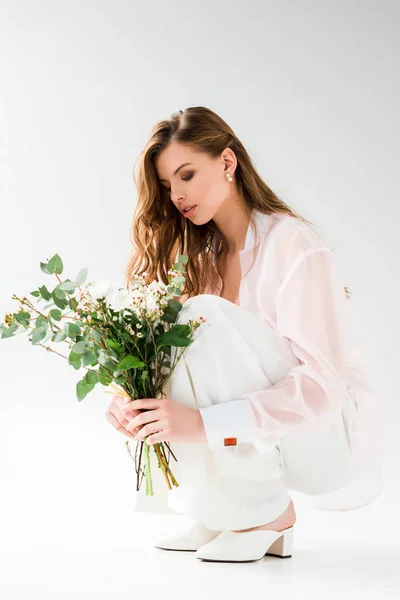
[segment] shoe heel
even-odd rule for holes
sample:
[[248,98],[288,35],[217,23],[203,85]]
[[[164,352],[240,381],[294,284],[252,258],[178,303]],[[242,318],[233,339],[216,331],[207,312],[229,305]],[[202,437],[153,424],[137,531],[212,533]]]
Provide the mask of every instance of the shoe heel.
[[283,530],[282,534],[270,547],[265,555],[269,555],[276,556],[282,558],[288,558],[292,556],[293,540],[293,526],[285,530]]

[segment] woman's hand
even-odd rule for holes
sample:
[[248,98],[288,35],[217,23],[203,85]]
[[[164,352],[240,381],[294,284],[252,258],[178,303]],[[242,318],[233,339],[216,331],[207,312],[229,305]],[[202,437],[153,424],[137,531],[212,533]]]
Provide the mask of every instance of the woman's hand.
[[139,428],[136,439],[142,439],[147,436],[149,436],[145,442],[149,445],[165,441],[170,442],[185,442],[194,443],[207,441],[203,421],[199,410],[190,408],[174,401],[168,398],[150,398],[146,399],[140,399],[131,401],[122,408],[122,413],[129,418],[129,413],[134,409],[148,409],[133,417],[125,427],[127,431],[134,431]]
[[133,439],[134,439],[140,428],[135,428],[128,430],[126,428],[132,418],[140,414],[140,410],[133,410],[131,407],[130,413],[127,414],[121,409],[131,403],[130,398],[120,395],[113,395],[110,403],[105,414],[106,419],[112,426],[123,434]]

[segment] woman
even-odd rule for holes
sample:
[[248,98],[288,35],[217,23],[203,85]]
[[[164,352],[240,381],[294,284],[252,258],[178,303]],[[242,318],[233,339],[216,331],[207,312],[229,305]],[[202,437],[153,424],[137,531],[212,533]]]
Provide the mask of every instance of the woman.
[[260,560],[264,555],[291,556],[293,526],[297,520],[292,497],[297,491],[319,508],[338,509],[354,508],[370,502],[381,491],[379,405],[371,387],[350,324],[347,310],[348,289],[344,287],[331,250],[320,239],[309,222],[289,208],[262,180],[233,130],[215,112],[203,107],[191,107],[156,125],[142,154],[137,178],[138,199],[133,226],[135,249],[127,269],[127,286],[134,275],[147,273],[148,281],[158,278],[167,283],[168,271],[180,253],[189,255],[180,322],[203,314],[208,326],[186,351],[171,379],[168,398],[138,400],[123,406],[124,400],[115,395],[105,416],[123,434],[139,439],[150,434],[149,443],[170,441],[178,455],[180,487],[168,492],[168,508],[196,519],[194,527],[176,535],[164,536],[154,544],[159,548],[195,551],[197,559],[221,561]]

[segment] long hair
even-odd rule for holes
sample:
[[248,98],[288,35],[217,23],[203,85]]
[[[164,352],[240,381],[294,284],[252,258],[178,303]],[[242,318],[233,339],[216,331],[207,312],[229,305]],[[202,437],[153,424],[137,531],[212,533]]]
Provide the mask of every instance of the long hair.
[[[131,232],[134,249],[129,259],[125,274],[125,284],[128,289],[135,275],[143,275],[148,283],[156,279],[168,284],[168,272],[180,254],[188,255],[183,292],[189,297],[203,293],[208,285],[215,286],[219,273],[216,264],[215,257],[223,264],[227,248],[213,219],[202,225],[195,225],[178,211],[171,201],[167,189],[159,183],[155,163],[156,157],[172,142],[184,144],[196,151],[206,153],[212,158],[217,158],[228,147],[236,154],[237,164],[234,175],[239,196],[243,199],[250,225],[256,234],[255,223],[252,213],[254,209],[267,214],[283,213],[299,219],[313,228],[313,224],[293,210],[270,189],[257,172],[248,153],[229,125],[213,111],[205,107],[190,107],[183,111],[177,111],[167,120],[162,120],[153,126],[149,139],[134,165],[133,175],[138,195]],[[345,287],[346,297],[350,298],[349,289]]]

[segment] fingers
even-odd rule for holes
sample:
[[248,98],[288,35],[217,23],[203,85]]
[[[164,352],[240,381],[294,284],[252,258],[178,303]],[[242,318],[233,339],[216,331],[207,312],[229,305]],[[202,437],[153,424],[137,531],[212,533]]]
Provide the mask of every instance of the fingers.
[[112,397],[112,401],[105,415],[108,422],[115,428],[122,433],[136,440],[136,436],[142,428],[142,424],[135,423],[127,430],[127,425],[132,423],[133,419],[141,413],[140,410],[133,409],[134,402],[127,397],[122,395],[114,394]]
[[157,422],[153,422],[148,424],[143,427],[137,435],[137,438],[141,440],[148,436],[155,435],[165,435],[166,432],[165,427],[162,422],[158,421]]
[[115,395],[113,397],[115,400],[109,408],[109,410],[124,427],[131,421],[130,417],[126,415],[123,410],[124,406],[120,406],[122,402],[125,406],[128,401],[129,403],[129,398],[122,396]]
[[121,410],[121,414],[123,418],[128,419],[128,421],[132,421],[133,419],[134,418],[143,413],[139,410],[131,408],[122,407]]
[[157,433],[153,434],[146,439],[146,444],[150,446],[150,445],[167,441],[171,441],[166,436],[166,431],[162,431]]
[[[130,420],[126,418],[119,408],[115,402],[112,402],[110,407],[107,410],[105,415],[108,422],[112,425],[119,431],[124,434],[134,439],[139,430],[139,428],[135,426],[129,430],[126,429],[126,427],[130,422]],[[117,396],[116,396],[116,398],[122,398]]]
[[112,402],[118,406],[120,406],[125,405],[131,401],[129,397],[122,395],[115,395],[115,393],[112,397]]
[[131,420],[127,426],[128,430],[132,430],[134,428],[139,427],[141,431],[144,425],[150,423],[155,422],[159,422],[162,413],[158,410],[153,410],[151,411],[141,412]]
[[123,434],[126,435],[131,438],[134,439],[137,432],[134,430],[130,431],[125,428],[118,420],[113,414],[107,411],[105,415],[107,421],[116,429]]
[[165,400],[161,399],[150,398],[148,399],[139,399],[131,401],[122,407],[122,410],[125,411],[135,409],[158,409]]

